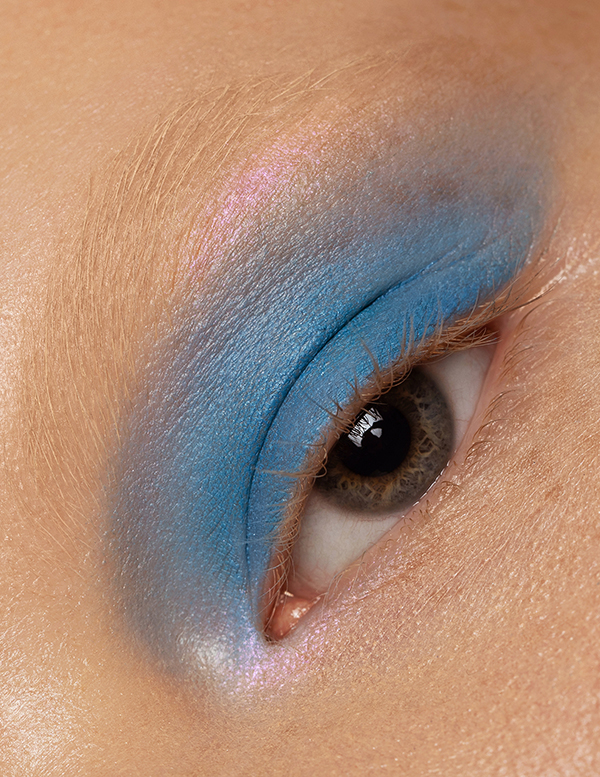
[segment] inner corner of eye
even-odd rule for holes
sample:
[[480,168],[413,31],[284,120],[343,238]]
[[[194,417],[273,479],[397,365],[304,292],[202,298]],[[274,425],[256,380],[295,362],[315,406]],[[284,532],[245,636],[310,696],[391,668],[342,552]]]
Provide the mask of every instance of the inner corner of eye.
[[278,641],[294,630],[300,621],[331,588],[337,579],[416,506],[438,479],[464,438],[475,413],[495,347],[490,337],[474,338],[472,347],[465,346],[416,367],[399,383],[373,401],[366,401],[346,429],[330,448],[323,468],[304,501],[300,516],[292,529],[288,526],[273,559],[271,576],[268,582],[266,634],[270,640]]

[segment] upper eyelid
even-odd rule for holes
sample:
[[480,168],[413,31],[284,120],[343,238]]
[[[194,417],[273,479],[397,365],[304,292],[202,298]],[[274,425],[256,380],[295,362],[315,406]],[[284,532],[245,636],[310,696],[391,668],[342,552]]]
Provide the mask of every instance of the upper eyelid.
[[348,430],[360,409],[377,398],[402,381],[411,369],[431,359],[446,356],[454,351],[495,342],[497,335],[484,327],[519,304],[527,292],[529,282],[518,283],[518,292],[513,284],[501,294],[464,317],[447,326],[440,320],[433,331],[424,333],[420,341],[416,342],[408,337],[403,337],[397,358],[389,364],[379,365],[372,355],[368,354],[373,364],[372,377],[363,385],[357,382],[352,387],[354,397],[347,406],[338,406],[336,412],[325,410],[331,414],[331,422],[314,446],[314,453],[308,445],[308,458],[302,471],[295,472],[257,471],[254,474],[282,477],[295,483],[294,490],[289,498],[284,517],[277,527],[277,532],[273,539],[272,564],[261,592],[263,607],[261,618],[267,633],[274,613],[273,608],[288,574],[291,554],[301,523],[305,501],[312,490],[315,479],[325,463],[330,451],[342,433]]
[[[308,475],[307,483],[323,460],[328,444],[321,435],[328,429],[336,434],[336,423],[331,424],[331,416],[335,416],[340,403],[330,401],[330,410],[314,401],[308,393],[303,400],[304,389],[302,379],[294,384],[294,397],[287,398],[282,406],[283,410],[291,402],[292,414],[280,411],[277,417],[277,428],[272,426],[268,436],[273,440],[263,446],[252,483],[249,523],[254,529],[255,534],[249,540],[249,554],[256,553],[256,547],[263,553],[261,538],[270,537],[274,539],[273,533],[281,527],[281,521],[286,514],[281,507],[286,501],[296,506],[299,496],[293,493],[298,481],[297,471]],[[504,294],[496,295],[488,304],[481,307],[441,335],[437,330],[437,347],[454,342],[470,328],[480,326],[505,309],[511,299],[510,291],[506,290]],[[402,357],[409,359],[426,355],[428,344],[431,351],[436,332],[436,325],[429,329],[430,316],[436,307],[435,296],[420,323],[417,337],[422,337],[422,342]],[[373,371],[373,356],[387,367],[390,363],[387,358],[381,358],[382,352],[374,349],[375,353],[366,348],[363,357],[359,382],[366,387],[360,394],[363,398],[372,390],[367,387]],[[341,404],[349,421],[358,409],[352,390],[344,392],[342,374],[335,384],[346,398]],[[294,415],[308,422],[309,436],[305,442],[301,435],[292,438],[296,446],[286,444],[288,434],[298,434],[293,422]],[[528,284],[523,281],[513,288],[512,302],[521,299]],[[411,283],[398,286],[399,299],[410,297]],[[261,572],[259,578],[254,580],[255,595],[259,595]],[[394,343],[394,336],[385,335],[383,344]],[[337,336],[349,336],[352,343],[352,335],[342,329]],[[415,294],[419,294],[418,276],[415,280]],[[399,336],[396,347],[397,351],[401,351],[400,344],[403,338]],[[361,350],[360,339],[356,338],[357,350]],[[320,375],[320,368],[316,364],[313,369]],[[393,308],[388,308],[388,319],[392,315]],[[391,323],[390,334],[394,331],[395,323]],[[294,520],[293,513],[287,515],[287,519]],[[460,284],[459,276],[454,277],[454,282]],[[335,339],[329,343],[335,350]],[[315,435],[320,444],[314,445]],[[346,364],[342,369],[353,369]],[[450,306],[456,302],[450,297]],[[444,314],[451,313],[451,307]],[[362,313],[369,313],[369,308]]]
[[[443,321],[436,322],[436,330],[429,332],[417,343],[402,339],[398,357],[389,364],[381,365],[369,354],[374,368],[371,376],[363,386],[356,381],[352,383],[353,398],[347,406],[339,406],[336,411],[331,413],[331,424],[321,443],[314,446],[322,451],[328,450],[341,434],[349,429],[357,413],[363,405],[375,401],[383,394],[402,381],[410,370],[431,360],[445,356],[455,351],[494,342],[496,336],[490,331],[485,329],[493,320],[512,309],[513,305],[510,300],[510,294],[506,294],[506,301],[499,304],[496,300],[476,310],[471,314],[446,326]],[[311,478],[322,465],[322,456],[316,453],[314,461],[308,464],[307,468],[298,474],[298,478]]]
[[[490,332],[482,331],[492,320],[523,304],[533,280],[526,277],[504,289],[491,300],[475,309],[467,315],[447,324],[442,320],[436,320],[434,329],[422,333],[420,340],[415,341],[412,326],[404,326],[395,351],[396,355],[389,363],[381,364],[370,352],[365,343],[359,345],[364,348],[373,367],[372,373],[363,384],[355,379],[347,382],[351,389],[352,399],[345,405],[336,405],[334,410],[322,408],[331,418],[330,426],[320,440],[314,443],[315,453],[308,465],[299,472],[280,472],[255,469],[255,473],[278,475],[306,480],[314,476],[320,467],[325,452],[342,432],[346,431],[356,414],[365,403],[372,401],[398,383],[415,366],[459,349],[468,348],[494,341],[495,336]],[[342,325],[306,363],[310,363],[346,325]],[[358,311],[357,316],[368,308],[371,303]],[[269,426],[265,433],[265,438],[269,432]]]

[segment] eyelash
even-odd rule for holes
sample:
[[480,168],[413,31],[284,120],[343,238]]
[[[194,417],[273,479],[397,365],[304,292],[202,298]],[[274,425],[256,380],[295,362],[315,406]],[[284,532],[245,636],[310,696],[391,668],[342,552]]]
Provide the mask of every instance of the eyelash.
[[354,398],[346,408],[338,407],[336,413],[330,413],[331,425],[322,438],[314,447],[315,453],[302,471],[294,473],[277,473],[294,479],[296,483],[275,547],[272,565],[268,572],[263,595],[262,630],[269,641],[276,641],[268,632],[279,598],[285,591],[290,569],[292,551],[301,526],[303,507],[316,479],[324,465],[328,454],[342,434],[348,432],[362,407],[376,400],[395,386],[402,382],[414,367],[458,351],[496,343],[498,339],[498,328],[495,322],[503,315],[520,306],[518,299],[522,298],[522,291],[517,300],[509,291],[500,302],[492,302],[446,328],[439,321],[433,334],[419,342],[415,342],[410,332],[402,338],[399,356],[387,368],[382,368],[369,353],[373,366],[372,381],[361,387],[355,382],[353,388]]

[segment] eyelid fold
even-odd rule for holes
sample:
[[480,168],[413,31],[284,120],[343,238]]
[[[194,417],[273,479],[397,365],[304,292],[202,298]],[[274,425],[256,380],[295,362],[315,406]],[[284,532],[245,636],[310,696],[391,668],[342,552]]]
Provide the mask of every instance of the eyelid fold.
[[304,370],[282,403],[266,437],[257,462],[251,488],[248,512],[248,564],[253,606],[259,617],[264,606],[265,580],[282,524],[296,512],[289,505],[294,505],[300,477],[310,462],[315,473],[323,462],[325,433],[333,427],[340,408],[349,408],[356,400],[356,387],[373,384],[374,365],[388,370],[401,353],[406,360],[411,358],[410,342],[406,348],[407,332],[415,346],[423,345],[472,309],[473,302],[490,295],[498,284],[509,280],[503,274],[515,270],[496,260],[497,245],[489,245],[477,256],[486,277],[484,281],[471,267],[474,257],[463,257],[424,271],[408,281],[388,291],[363,310],[330,340]]

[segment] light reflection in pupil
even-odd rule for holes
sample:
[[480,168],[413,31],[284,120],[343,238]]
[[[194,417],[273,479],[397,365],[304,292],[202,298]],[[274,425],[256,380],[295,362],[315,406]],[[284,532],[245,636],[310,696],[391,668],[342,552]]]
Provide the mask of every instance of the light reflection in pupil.
[[365,406],[355,419],[349,432],[343,434],[329,452],[322,472],[315,482],[315,489],[328,501],[345,510],[358,513],[364,518],[410,506],[418,501],[436,479],[448,462],[452,451],[454,436],[453,414],[438,386],[425,370],[416,368],[400,383],[377,400]]
[[380,403],[376,406],[369,406],[362,411],[350,432],[342,437],[338,443],[338,455],[342,464],[355,474],[365,477],[377,477],[391,473],[399,467],[409,452],[411,444],[411,432],[409,423],[403,414],[397,409],[385,403]]

